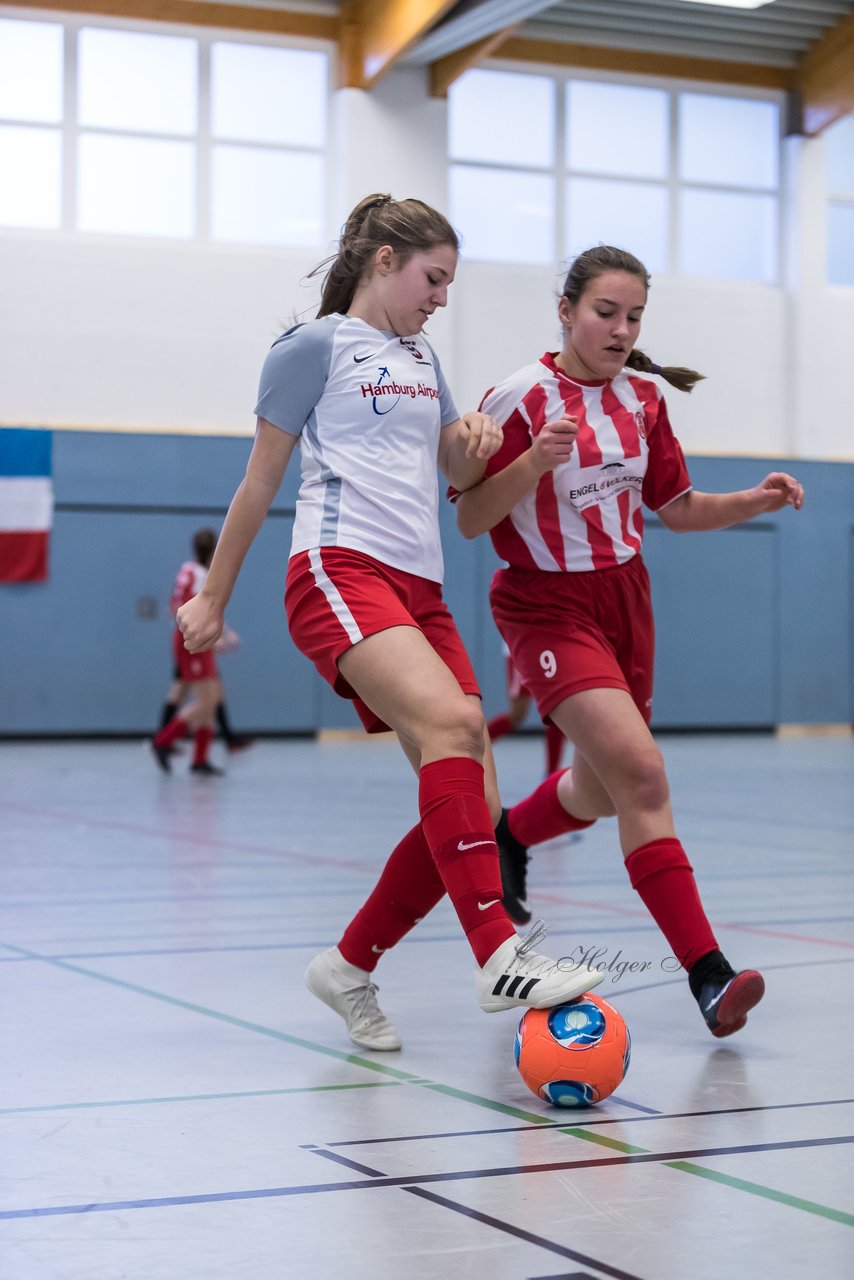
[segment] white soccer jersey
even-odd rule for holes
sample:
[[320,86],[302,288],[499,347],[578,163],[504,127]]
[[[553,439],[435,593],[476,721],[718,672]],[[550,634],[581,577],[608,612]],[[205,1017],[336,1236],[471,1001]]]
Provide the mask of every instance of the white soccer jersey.
[[671,430],[664,400],[653,381],[623,371],[613,379],[587,383],[567,376],[548,353],[487,393],[480,408],[503,425],[505,437],[501,450],[488,462],[486,475],[496,474],[529,448],[541,428],[566,413],[577,418],[579,429],[571,459],[542,476],[537,486],[490,532],[498,555],[513,566],[551,571],[589,571],[624,563],[641,550],[643,531],[642,502],[655,512],[692,488],[682,452]]
[[302,474],[290,555],[323,546],[341,546],[361,551],[393,567],[435,581],[442,581],[443,563],[438,522],[437,457],[440,429],[459,418],[434,352],[423,336],[403,337],[375,329],[362,320],[336,314],[295,327],[278,339],[267,356],[262,370],[256,414],[289,433],[300,437]]

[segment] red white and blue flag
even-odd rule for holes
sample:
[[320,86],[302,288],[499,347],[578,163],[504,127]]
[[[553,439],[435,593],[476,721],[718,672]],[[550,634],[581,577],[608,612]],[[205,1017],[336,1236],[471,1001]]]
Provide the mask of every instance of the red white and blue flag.
[[53,511],[53,492],[51,474],[52,432],[43,430],[20,428],[0,428],[0,583],[12,583],[45,581],[48,575],[49,538]]

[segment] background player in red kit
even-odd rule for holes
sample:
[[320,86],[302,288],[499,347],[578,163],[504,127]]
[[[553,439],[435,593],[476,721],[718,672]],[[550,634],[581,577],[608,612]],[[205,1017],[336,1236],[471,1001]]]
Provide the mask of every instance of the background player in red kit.
[[422,326],[437,307],[444,307],[457,265],[458,238],[443,216],[421,202],[377,195],[366,198],[350,214],[324,284],[318,318],[282,334],[269,353],[261,373],[255,442],[244,479],[233,498],[203,590],[178,611],[187,649],[200,653],[215,644],[240,566],[269,509],[298,442],[302,468],[285,599],[291,638],[342,696],[350,697],[369,733],[392,727],[419,775],[420,820],[394,850],[373,892],[334,947],[312,960],[305,978],[311,991],[341,1015],[355,1044],[388,1051],[401,1047],[400,1035],[379,1008],[371,975],[380,955],[393,946],[448,892],[475,956],[477,997],[484,1011],[562,1003],[594,985],[602,975],[533,953],[534,935],[520,942],[504,908],[493,822],[499,807],[477,683],[441,593],[442,570],[436,462],[460,490],[480,479],[485,461],[501,444],[501,431],[482,413],[459,416]]
[[[170,600],[170,612],[174,619],[179,607],[200,590],[203,583],[201,571],[207,571],[216,544],[217,534],[212,528],[197,530],[193,537],[194,560],[185,562],[179,571]],[[172,639],[173,661],[173,675],[161,713],[160,731],[165,729],[181,710],[190,690],[181,673],[199,665],[190,662],[180,630],[176,625]],[[236,733],[232,727],[225,700],[225,694],[221,678],[217,672],[217,699],[215,711],[216,723],[229,753],[241,752],[254,744],[254,739],[248,735]],[[227,626],[216,646],[216,654],[229,653],[240,645],[239,636]],[[177,752],[174,742],[167,749],[167,759]]]
[[[171,758],[176,742],[190,732],[194,733],[194,751],[191,770],[194,774],[214,776],[223,773],[207,759],[213,737],[216,714],[222,699],[222,688],[214,651],[192,654],[186,649],[182,632],[176,623],[171,641],[175,671],[173,690],[180,705],[174,707],[173,715],[161,728],[152,741],[152,749],[159,765],[166,772],[171,772]],[[179,608],[203,588],[217,541],[217,534],[212,528],[197,530],[193,537],[194,559],[183,563],[178,573],[170,601],[170,609],[175,616]],[[230,647],[237,643],[236,633],[226,629],[218,644]],[[189,690],[189,698],[185,701],[180,694]]]
[[803,501],[802,485],[785,473],[772,473],[751,490],[711,495],[694,490],[657,385],[640,374],[651,373],[686,391],[702,376],[687,369],[660,369],[636,347],[650,278],[635,256],[602,245],[579,255],[568,272],[559,304],[564,346],[516,373],[487,394],[481,407],[505,427],[504,446],[486,463],[484,481],[457,497],[459,527],[468,538],[491,529],[494,547],[508,566],[496,572],[490,594],[494,618],[543,717],[555,721],[575,746],[573,767],[546,780],[534,794],[504,814],[498,828],[510,914],[523,917],[526,847],[616,813],[629,878],[689,975],[690,987],[714,1036],[737,1032],[764,992],[764,980],[755,970],[736,973],[722,955],[701,903],[690,863],[675,833],[664,762],[650,732],[653,666],[653,624],[648,576],[640,554],[643,531],[642,502],[655,512],[666,527],[679,532],[721,529]]

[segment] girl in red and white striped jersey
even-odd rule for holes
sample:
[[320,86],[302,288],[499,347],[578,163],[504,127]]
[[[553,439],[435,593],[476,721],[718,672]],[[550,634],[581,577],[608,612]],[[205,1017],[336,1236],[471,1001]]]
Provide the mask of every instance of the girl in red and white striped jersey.
[[719,1038],[739,1030],[764,991],[764,980],[755,970],[736,974],[721,953],[701,903],[689,861],[675,831],[664,763],[650,732],[653,668],[653,623],[648,576],[641,556],[644,503],[668,528],[679,532],[721,529],[803,501],[802,485],[785,473],[772,473],[752,489],[720,495],[693,490],[682,451],[671,430],[665,403],[650,373],[687,392],[703,376],[687,369],[659,368],[636,347],[649,286],[647,270],[632,254],[604,245],[581,253],[568,271],[558,309],[563,331],[563,348],[525,367],[488,392],[481,407],[504,426],[504,445],[485,465],[483,482],[457,496],[458,524],[467,538],[490,530],[496,550],[509,566],[496,572],[490,593],[494,618],[544,719],[558,725],[575,746],[573,768],[553,774],[531,796],[503,814],[498,830],[507,909],[520,922],[529,917],[524,901],[527,846],[616,814],[628,875],[684,968],[710,1030]]
[[436,308],[445,306],[457,264],[457,235],[443,216],[421,202],[374,194],[359,203],[349,216],[325,281],[318,317],[281,335],[264,362],[256,408],[257,430],[245,477],[232,501],[204,588],[177,612],[189,652],[200,653],[215,644],[240,566],[270,507],[295,447],[300,447],[302,480],[298,498],[285,600],[291,637],[338,693],[352,699],[368,732],[393,729],[419,775],[419,822],[394,849],[373,892],[333,947],[311,961],[306,977],[310,990],[343,1017],[354,1043],[381,1051],[401,1048],[400,1035],[378,1007],[372,974],[380,955],[392,947],[448,892],[476,960],[475,987],[483,1010],[554,1005],[573,998],[601,980],[587,965],[567,966],[532,951],[533,936],[520,942],[504,907],[494,827],[500,808],[476,679],[441,595],[442,559],[439,534],[437,464],[460,490],[479,480],[484,462],[501,444],[501,434],[487,414],[458,415],[435,353],[420,331]]

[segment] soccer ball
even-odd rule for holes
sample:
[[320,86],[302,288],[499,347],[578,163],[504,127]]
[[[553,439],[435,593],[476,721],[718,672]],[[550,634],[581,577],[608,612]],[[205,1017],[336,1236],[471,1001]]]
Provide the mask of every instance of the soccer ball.
[[628,1070],[631,1052],[631,1037],[621,1013],[601,997],[588,993],[571,1003],[545,1009],[529,1009],[521,1020],[515,1038],[515,1062],[522,1079],[531,1091],[550,1104],[563,1107],[586,1107],[600,1102],[617,1088]]

